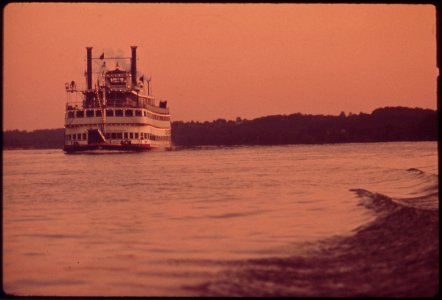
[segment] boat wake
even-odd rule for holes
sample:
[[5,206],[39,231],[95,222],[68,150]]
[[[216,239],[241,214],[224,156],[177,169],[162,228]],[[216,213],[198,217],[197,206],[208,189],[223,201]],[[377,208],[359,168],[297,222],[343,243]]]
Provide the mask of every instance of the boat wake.
[[411,168],[406,171],[415,174],[420,180],[420,186],[414,190],[408,192],[409,195],[414,195],[411,197],[391,197],[378,193],[371,192],[367,190],[358,188],[359,189],[349,189],[352,191],[360,198],[360,204],[379,213],[391,212],[396,209],[407,207],[417,209],[438,209],[439,202],[438,201],[438,177],[433,174],[427,174],[419,169]]
[[302,252],[289,257],[247,260],[231,264],[228,270],[222,272],[214,279],[200,285],[186,288],[204,296],[256,296],[357,297],[361,296],[374,297],[427,297],[437,295],[439,287],[439,240],[438,177],[413,168],[405,171],[422,179],[422,185],[407,193],[414,197],[392,197],[360,188],[350,189],[357,197],[359,204],[373,211],[376,217],[373,221],[356,229],[353,235],[329,238],[301,248]]

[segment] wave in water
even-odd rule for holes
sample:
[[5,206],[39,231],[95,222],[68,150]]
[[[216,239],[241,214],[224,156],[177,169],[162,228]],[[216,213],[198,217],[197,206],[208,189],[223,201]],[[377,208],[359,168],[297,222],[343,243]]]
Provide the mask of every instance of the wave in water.
[[258,259],[235,262],[225,271],[219,273],[216,278],[200,285],[186,288],[204,296],[297,296],[352,297],[357,296],[384,297],[428,297],[437,295],[439,287],[439,232],[437,176],[426,173],[418,169],[412,168],[406,171],[422,177],[423,183],[419,190],[413,191],[414,197],[406,198],[396,198],[363,189],[351,189],[357,196],[361,205],[373,211],[376,217],[372,222],[355,230],[354,234],[346,237],[335,237],[302,247],[300,253],[287,258],[278,258]]

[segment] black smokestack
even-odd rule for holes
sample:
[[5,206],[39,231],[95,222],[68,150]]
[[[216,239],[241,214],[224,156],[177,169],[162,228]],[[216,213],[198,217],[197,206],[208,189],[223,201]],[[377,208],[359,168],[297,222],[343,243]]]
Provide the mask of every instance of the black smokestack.
[[133,86],[135,86],[137,82],[137,78],[136,75],[137,71],[136,66],[136,52],[137,46],[131,46],[132,53],[131,64],[131,72],[132,82]]
[[86,47],[87,51],[87,88],[88,90],[92,89],[92,47]]

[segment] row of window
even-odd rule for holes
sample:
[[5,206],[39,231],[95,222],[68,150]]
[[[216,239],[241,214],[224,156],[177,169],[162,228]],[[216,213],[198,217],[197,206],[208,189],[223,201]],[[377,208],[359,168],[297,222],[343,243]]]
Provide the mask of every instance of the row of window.
[[[147,139],[161,141],[167,141],[169,138],[169,136],[158,136],[148,133],[128,132],[120,133],[122,132],[115,133],[117,132],[106,132],[105,136],[107,140],[117,140],[128,139],[126,140],[135,139]],[[76,134],[70,134],[66,135],[66,140],[71,141],[76,141],[87,140],[87,134],[85,133],[78,133]]]
[[167,140],[170,138],[167,136],[158,136],[148,133],[126,132],[120,133],[122,132],[107,132],[105,135],[106,139],[110,140],[117,139],[115,140],[123,139],[127,140],[134,139],[145,139],[161,141],[162,140]]
[[86,133],[80,133],[76,134],[69,134],[65,136],[66,140],[71,141],[71,140],[76,141],[87,140],[87,136]]
[[[127,117],[138,116],[142,116],[149,117],[156,120],[169,121],[171,117],[167,116],[162,116],[151,113],[147,111],[135,110],[125,109],[127,110],[119,109],[106,109],[106,117],[114,117],[112,116],[121,117],[125,116]],[[68,118],[72,118],[97,117],[103,116],[101,110],[78,110],[76,111],[68,111]]]
[[[147,124],[131,123],[106,123],[106,126],[107,130],[111,130],[114,128],[121,128],[122,126],[135,128],[135,130],[138,130],[141,126],[139,125],[145,125]],[[65,128],[68,128],[73,129],[78,128],[81,130],[85,128],[91,128],[89,127],[94,126],[98,127],[101,126],[101,123],[97,123],[95,124],[87,124],[65,125]],[[154,127],[156,128],[163,129],[170,132],[170,126],[166,127],[161,127],[148,124],[147,125],[149,126],[142,126],[143,128],[150,127]]]

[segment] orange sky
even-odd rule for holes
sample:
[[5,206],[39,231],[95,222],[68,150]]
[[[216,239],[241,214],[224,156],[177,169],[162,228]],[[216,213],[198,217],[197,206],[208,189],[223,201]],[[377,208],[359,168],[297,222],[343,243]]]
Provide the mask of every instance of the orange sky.
[[7,5],[4,10],[3,129],[28,129],[63,128],[66,97],[64,87],[65,82],[75,80],[84,88],[86,46],[94,46],[94,57],[110,50],[130,56],[130,45],[138,45],[138,70],[152,77],[153,92],[158,98],[168,100],[173,120],[202,121],[220,118],[233,119],[239,117],[250,119],[266,115],[295,113],[328,114],[370,112],[377,107],[400,106],[436,108],[436,46],[435,7],[429,5],[296,4],[144,4],[20,3]]

